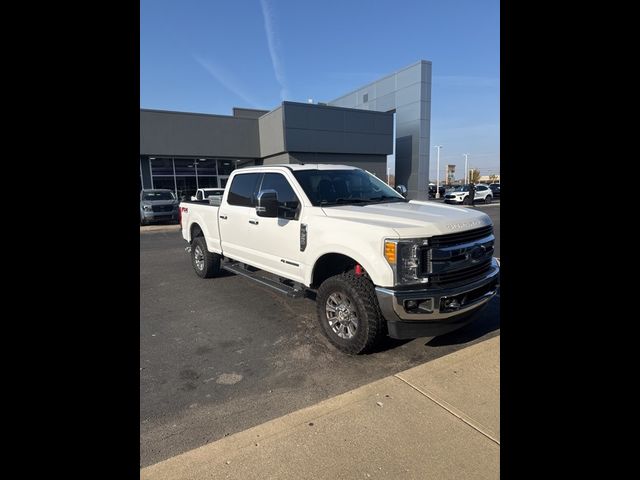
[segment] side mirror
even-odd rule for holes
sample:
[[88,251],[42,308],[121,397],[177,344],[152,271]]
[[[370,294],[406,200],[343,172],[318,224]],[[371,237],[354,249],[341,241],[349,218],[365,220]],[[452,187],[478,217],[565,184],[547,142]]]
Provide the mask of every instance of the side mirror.
[[277,191],[270,189],[266,190],[260,191],[257,197],[257,201],[256,212],[259,217],[263,217],[274,218],[278,216],[278,204]]
[[405,197],[406,197],[408,191],[405,185],[399,185],[396,187],[396,191]]

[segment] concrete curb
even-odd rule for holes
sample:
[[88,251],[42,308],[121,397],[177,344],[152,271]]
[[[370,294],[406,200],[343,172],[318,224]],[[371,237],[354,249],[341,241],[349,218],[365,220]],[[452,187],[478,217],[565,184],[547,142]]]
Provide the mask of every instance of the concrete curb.
[[498,336],[326,400],[319,403],[141,469],[140,479],[183,479],[198,480],[219,478],[244,479],[280,478],[287,479],[310,478],[401,478],[476,479],[499,478],[499,360],[500,340]]

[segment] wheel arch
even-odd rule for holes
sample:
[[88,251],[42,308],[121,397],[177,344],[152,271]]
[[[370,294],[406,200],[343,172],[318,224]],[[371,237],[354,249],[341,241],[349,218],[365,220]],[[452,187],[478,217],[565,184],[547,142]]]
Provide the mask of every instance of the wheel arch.
[[314,262],[308,280],[308,285],[312,288],[318,288],[323,281],[332,276],[354,269],[357,264],[361,265],[372,280],[374,284],[379,284],[379,280],[374,265],[353,252],[344,252],[331,251],[320,254]]

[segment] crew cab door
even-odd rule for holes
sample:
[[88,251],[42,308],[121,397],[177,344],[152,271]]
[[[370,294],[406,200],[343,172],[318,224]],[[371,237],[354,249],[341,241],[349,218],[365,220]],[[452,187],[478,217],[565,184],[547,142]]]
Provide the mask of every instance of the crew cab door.
[[218,220],[222,250],[225,256],[235,260],[250,263],[248,252],[250,251],[249,232],[249,216],[255,216],[255,194],[259,181],[262,177],[262,173],[242,173],[234,176],[226,198],[222,202],[218,210]]
[[264,173],[260,184],[259,191],[268,190],[275,190],[278,197],[278,218],[259,217],[253,208],[248,219],[249,232],[247,236],[249,263],[265,270],[299,282],[304,282],[303,266],[300,262],[300,219],[302,205],[292,186],[287,178],[282,173]]

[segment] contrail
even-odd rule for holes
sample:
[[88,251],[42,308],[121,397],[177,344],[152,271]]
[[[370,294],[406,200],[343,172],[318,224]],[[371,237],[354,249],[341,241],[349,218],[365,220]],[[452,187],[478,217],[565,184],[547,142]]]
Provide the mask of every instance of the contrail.
[[258,104],[245,93],[236,86],[230,74],[220,67],[215,67],[210,63],[201,57],[193,53],[193,58],[206,70],[221,84],[227,89],[242,99],[246,103],[255,108],[260,108]]
[[281,101],[290,98],[282,62],[276,48],[277,40],[273,25],[273,14],[267,0],[260,0],[264,21],[268,45],[272,63],[276,78],[281,88],[280,95]]

